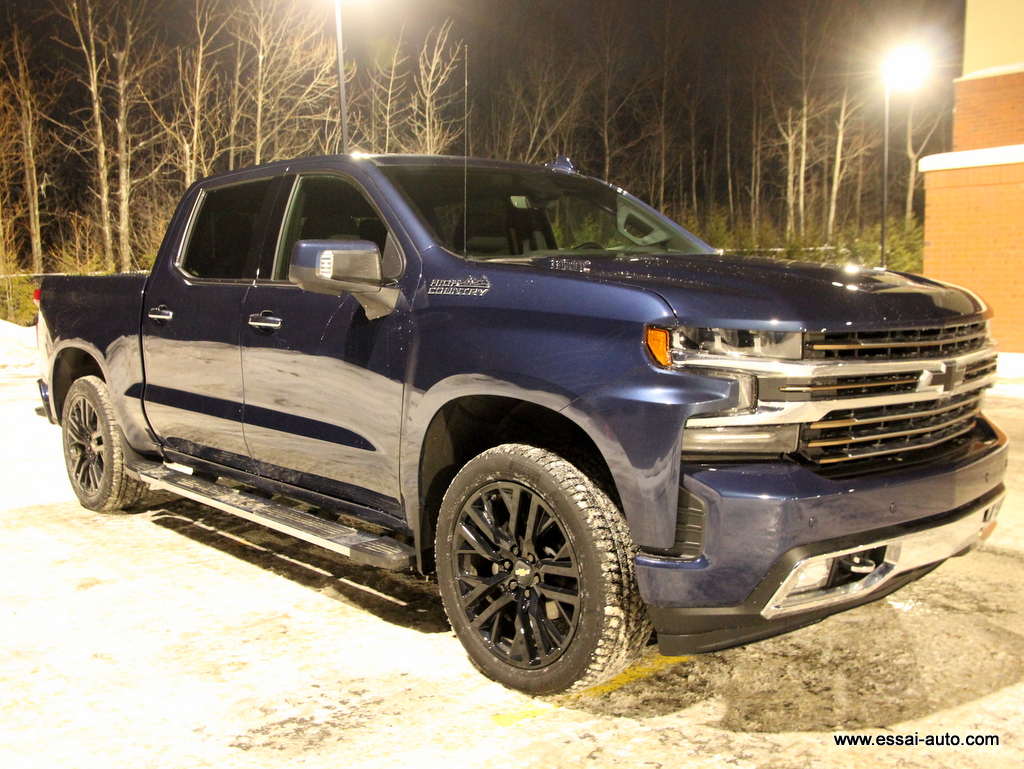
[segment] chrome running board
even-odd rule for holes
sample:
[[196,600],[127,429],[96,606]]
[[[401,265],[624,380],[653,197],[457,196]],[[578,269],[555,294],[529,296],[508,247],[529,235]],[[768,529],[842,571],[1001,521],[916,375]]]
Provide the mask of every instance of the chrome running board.
[[410,568],[415,563],[415,552],[410,546],[390,537],[368,533],[250,494],[195,477],[162,464],[150,462],[135,462],[131,468],[142,481],[155,488],[164,490],[259,524],[343,555],[357,562],[380,568],[399,570]]

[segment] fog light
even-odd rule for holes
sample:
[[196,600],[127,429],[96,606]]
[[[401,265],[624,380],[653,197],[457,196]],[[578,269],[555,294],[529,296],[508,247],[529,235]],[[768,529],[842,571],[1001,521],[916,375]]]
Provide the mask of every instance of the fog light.
[[790,593],[794,594],[807,592],[824,588],[828,583],[832,571],[833,559],[828,559],[806,563],[799,571]]
[[998,515],[1005,498],[1001,497],[986,510],[983,517],[983,521],[987,522],[995,520]]
[[799,433],[799,425],[759,425],[751,426],[701,428],[686,427],[683,432],[682,448],[684,453],[693,452],[754,453],[761,454],[782,454],[794,452],[798,449]]

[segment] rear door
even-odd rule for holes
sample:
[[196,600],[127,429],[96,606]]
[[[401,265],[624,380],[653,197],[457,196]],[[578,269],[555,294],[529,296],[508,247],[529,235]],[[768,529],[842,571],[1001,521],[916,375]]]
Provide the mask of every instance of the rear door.
[[146,383],[144,399],[146,414],[161,443],[170,449],[241,469],[252,469],[242,429],[243,390],[239,346],[239,334],[245,298],[257,276],[266,223],[280,180],[267,177],[199,191],[179,252],[157,266],[146,290],[142,328]]
[[403,392],[396,339],[406,315],[400,310],[371,321],[353,295],[332,296],[305,291],[287,280],[291,248],[297,240],[371,240],[389,256],[385,263],[402,265],[398,245],[375,206],[352,176],[319,173],[299,176],[288,198],[275,249],[267,253],[269,279],[260,278],[246,296],[241,341],[241,354],[245,396],[245,436],[257,473],[396,515],[400,512],[398,481],[398,455]]

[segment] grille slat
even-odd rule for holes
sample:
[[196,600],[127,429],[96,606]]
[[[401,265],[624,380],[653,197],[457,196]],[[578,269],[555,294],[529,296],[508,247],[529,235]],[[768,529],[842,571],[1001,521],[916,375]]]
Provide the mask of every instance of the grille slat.
[[[835,446],[869,442],[884,442],[891,438],[901,438],[926,433],[936,432],[964,421],[964,415],[958,410],[957,414],[949,420],[926,426],[892,431],[881,431],[860,436],[834,439],[822,439],[809,441],[807,445],[811,448]],[[971,416],[976,416],[978,412],[977,408],[967,413]]]
[[801,454],[811,462],[822,465],[872,458],[932,448],[973,430],[981,407],[981,392],[974,391],[945,399],[872,408],[848,409],[830,412],[825,418],[804,428],[801,434]]
[[898,373],[855,375],[837,375],[816,377],[803,380],[763,377],[759,383],[761,400],[809,401],[842,399],[913,392],[917,389],[923,373],[922,371],[906,371]]
[[965,354],[983,348],[988,342],[987,322],[980,321],[975,323],[953,325],[930,329],[909,329],[869,332],[849,332],[845,331],[810,333],[805,336],[805,358],[814,359],[858,360],[863,359],[918,359],[948,357]]
[[932,448],[969,432],[975,428],[975,421],[973,420],[968,424],[951,428],[939,435],[931,436],[929,440],[923,441],[919,440],[915,441],[906,440],[902,445],[893,445],[883,449],[876,449],[866,448],[848,451],[844,456],[825,457],[817,461],[823,465],[861,459],[867,459],[903,453],[909,450],[918,450]]
[[[892,388],[900,385],[911,384],[916,385],[919,380],[918,376],[908,378],[886,378],[879,381],[860,381],[849,383],[798,385],[784,386],[780,388],[780,392],[792,392],[809,393],[825,391],[864,390],[879,388]],[[866,376],[860,379],[867,380]]]
[[965,381],[968,382],[983,378],[996,373],[997,367],[997,358],[994,357],[973,363],[967,366],[965,373]]
[[836,419],[819,421],[811,424],[810,428],[814,429],[847,427],[859,425],[872,424],[932,416],[945,413],[960,408],[964,405],[980,404],[982,394],[978,393],[962,404],[959,402],[955,404],[933,409],[881,416],[843,419]]

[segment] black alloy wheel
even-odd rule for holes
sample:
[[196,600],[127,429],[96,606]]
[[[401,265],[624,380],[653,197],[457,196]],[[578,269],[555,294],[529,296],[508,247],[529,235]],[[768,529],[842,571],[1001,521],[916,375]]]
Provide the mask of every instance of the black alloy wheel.
[[644,648],[652,630],[636,585],[632,564],[636,551],[621,511],[590,477],[557,453],[524,444],[505,444],[489,449],[468,462],[452,481],[440,508],[435,541],[438,583],[447,616],[473,664],[487,676],[511,688],[532,694],[547,694],[583,689],[614,676],[634,661]]
[[580,606],[581,576],[576,552],[563,524],[539,495],[525,485],[504,480],[478,489],[463,505],[456,524],[453,547],[459,604],[473,631],[496,657],[517,668],[541,668],[554,662],[570,644],[577,630]]
[[99,421],[99,415],[90,400],[83,394],[79,393],[69,401],[65,418],[67,435],[67,448],[70,459],[69,472],[75,485],[89,496],[98,494],[101,488],[108,461],[109,449],[105,444],[105,436]]
[[120,432],[111,400],[104,381],[95,376],[86,376],[75,381],[69,389],[64,401],[61,420],[65,461],[71,485],[83,507],[99,511],[122,510],[138,502],[147,487],[130,476],[126,470]]

